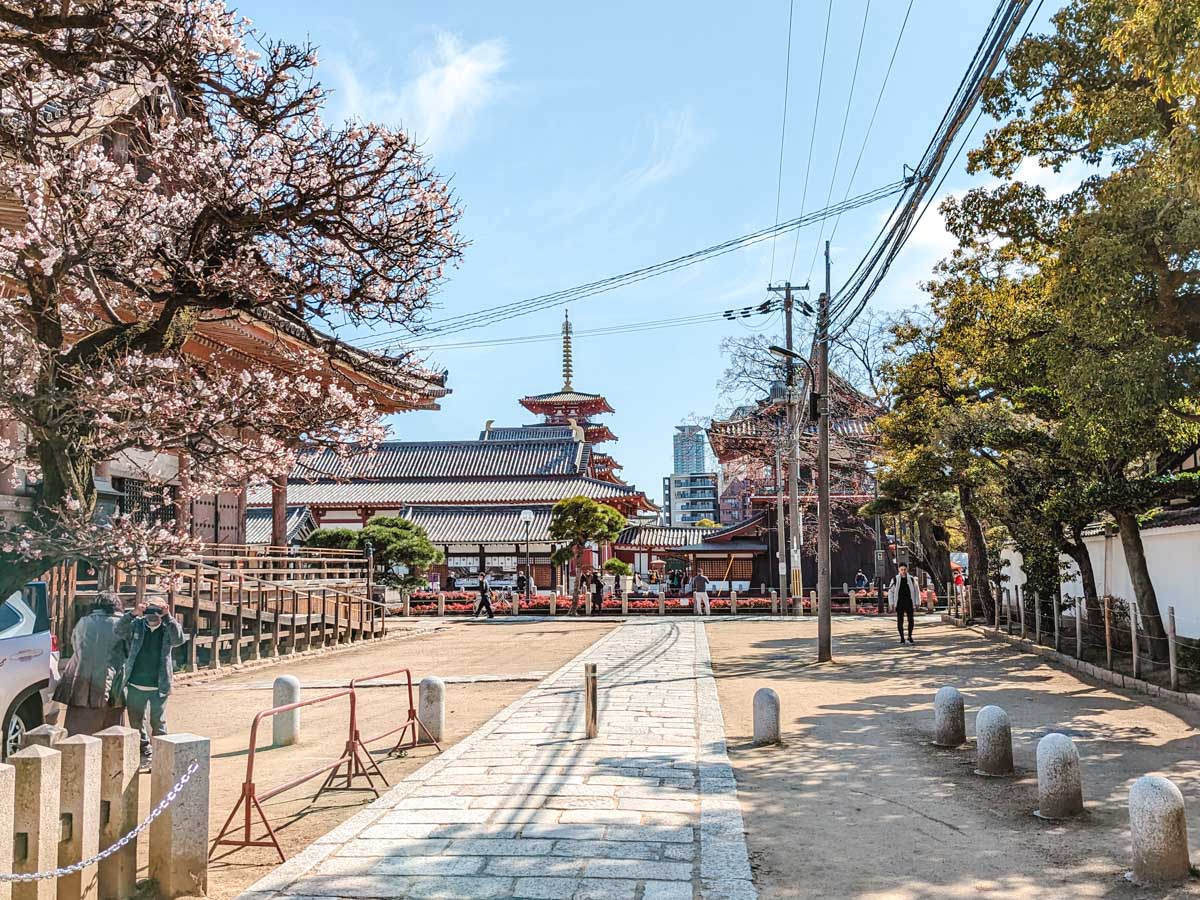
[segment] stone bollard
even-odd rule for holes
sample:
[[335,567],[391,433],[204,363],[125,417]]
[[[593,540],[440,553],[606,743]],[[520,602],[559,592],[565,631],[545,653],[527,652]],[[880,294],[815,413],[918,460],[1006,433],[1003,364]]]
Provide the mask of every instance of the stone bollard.
[[769,592],[770,607],[772,615],[778,615],[778,594],[774,589]]
[[730,615],[738,615],[738,595],[736,591],[730,591]]
[[441,678],[429,676],[422,679],[419,685],[418,715],[426,737],[438,743],[443,739],[445,727],[445,685]]
[[761,688],[753,696],[753,741],[754,745],[778,744],[781,739],[780,710],[780,702],[777,693],[771,688]]
[[665,615],[665,594],[660,593],[658,596],[658,615],[661,616]]
[[172,803],[149,828],[149,876],[158,883],[158,896],[167,900],[182,896],[205,896],[207,890],[210,789],[210,739],[182,732],[154,738],[154,752],[151,779],[151,807],[157,806],[187,771],[193,761],[199,765]]
[[445,617],[445,606],[446,598],[445,594],[440,592],[437,598],[437,613],[438,617]]
[[[84,735],[76,735],[60,741],[56,748],[61,754],[60,806],[62,821],[62,834],[58,849],[58,867],[69,866],[96,855],[99,850],[102,749],[100,738]],[[58,896],[64,900],[96,900],[98,893],[98,867],[94,865],[58,879]]]
[[[60,826],[59,811],[59,798],[61,774],[61,753],[40,745],[33,745],[13,754],[8,760],[15,770],[14,835],[14,856],[12,872],[18,874],[52,871],[57,867]],[[13,884],[12,900],[53,900],[56,896],[56,879]]]
[[976,774],[995,777],[1012,775],[1014,771],[1012,745],[1011,726],[1009,718],[1003,709],[993,704],[979,710],[976,719],[977,749],[977,765]]
[[935,734],[933,743],[939,747],[954,748],[961,746],[966,741],[965,728],[964,703],[961,693],[952,686],[944,686],[936,692],[934,704]]
[[629,597],[628,592],[622,591],[620,595],[621,607],[621,616],[628,616],[628,607]]
[[1129,809],[1133,856],[1133,868],[1126,878],[1137,884],[1163,884],[1186,880],[1190,873],[1190,866],[1187,825],[1183,794],[1171,780],[1160,776],[1142,776],[1131,786],[1129,797]]
[[[0,764],[0,872],[13,872],[13,833],[15,806],[15,769],[10,765]],[[12,893],[12,882],[0,882],[0,900],[10,900]]]
[[1079,757],[1073,741],[1067,735],[1052,733],[1041,738],[1037,747],[1037,763],[1039,807],[1034,814],[1043,819],[1061,819],[1074,816],[1083,810]]
[[[818,611],[818,600],[817,591],[811,590],[809,594],[810,605],[809,610],[810,614],[816,615]],[[801,612],[803,615],[803,605],[801,601]]]
[[33,746],[40,746],[52,749],[68,736],[65,728],[48,724],[43,724],[27,731],[23,737],[22,748]]
[[[101,779],[100,802],[107,805],[108,815],[101,818],[100,845],[106,849],[138,825],[140,738],[136,730],[119,725],[98,732],[97,736],[101,741],[102,770],[105,776]],[[137,874],[137,852],[136,841],[132,841],[122,849],[99,864],[99,900],[121,900],[134,894]]]
[[[300,710],[296,709],[272,716],[272,724],[273,746],[288,746],[298,743],[300,735]],[[299,679],[294,676],[285,674],[277,677],[273,683],[273,706],[277,707],[299,702],[301,698],[301,685]]]

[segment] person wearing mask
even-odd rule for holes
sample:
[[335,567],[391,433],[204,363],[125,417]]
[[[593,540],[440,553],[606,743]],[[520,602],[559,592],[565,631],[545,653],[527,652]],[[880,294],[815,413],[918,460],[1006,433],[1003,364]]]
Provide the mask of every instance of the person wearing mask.
[[478,604],[474,613],[475,619],[486,608],[487,616],[490,620],[494,618],[494,614],[491,601],[491,594],[492,590],[489,582],[487,572],[479,572],[479,597]]
[[53,696],[54,700],[66,705],[66,727],[69,735],[92,735],[105,728],[122,724],[124,713],[123,693],[119,688],[118,672],[123,668],[125,644],[117,636],[115,628],[120,619],[123,608],[119,595],[113,592],[100,592],[91,611],[76,623],[71,636],[72,655],[67,662]]
[[897,616],[897,624],[901,644],[905,643],[904,621],[907,616],[908,638],[909,644],[913,644],[914,614],[914,605],[919,599],[919,588],[916,578],[909,574],[907,565],[901,564],[898,568],[898,574],[889,586],[888,591],[889,603],[896,612]]
[[117,638],[128,643],[128,653],[123,666],[123,687],[125,704],[129,717],[129,725],[140,732],[142,766],[149,767],[153,751],[151,737],[167,734],[165,705],[172,688],[174,664],[172,650],[186,641],[180,623],[160,605],[153,603],[138,603],[135,611],[126,611],[114,628]]
[[691,582],[691,587],[695,603],[695,611],[696,615],[707,616],[711,614],[711,610],[708,592],[709,584],[709,580],[704,576],[702,572],[697,571]]
[[860,568],[855,575],[855,589],[859,591],[865,590],[868,584],[868,580],[863,571]]

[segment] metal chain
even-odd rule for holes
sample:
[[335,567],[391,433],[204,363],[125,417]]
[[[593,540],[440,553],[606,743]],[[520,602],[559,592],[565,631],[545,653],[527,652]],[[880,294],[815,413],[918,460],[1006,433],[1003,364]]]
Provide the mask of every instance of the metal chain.
[[0,882],[12,882],[23,883],[61,877],[81,871],[109,857],[126,846],[154,822],[171,804],[177,797],[182,789],[199,769],[199,763],[193,760],[180,780],[167,794],[164,798],[139,825],[112,845],[92,858],[64,867],[52,871],[21,874],[0,874]]

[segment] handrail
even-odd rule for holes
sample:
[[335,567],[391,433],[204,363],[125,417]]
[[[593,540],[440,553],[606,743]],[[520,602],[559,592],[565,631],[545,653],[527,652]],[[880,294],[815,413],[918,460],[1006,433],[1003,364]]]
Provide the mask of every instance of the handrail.
[[[257,737],[259,726],[264,718],[349,696],[352,723],[355,718],[356,693],[352,687],[314,698],[307,699],[261,711],[254,718],[250,731],[246,771],[240,797],[211,846],[209,853],[210,861],[219,846],[248,847],[274,847],[282,863],[286,858],[261,803],[322,774],[329,773],[315,797],[319,797],[325,790],[371,790],[378,799],[379,794],[359,754],[359,744],[348,740],[339,758],[259,794],[254,779],[254,766],[257,749]],[[252,838],[252,809],[256,810],[270,840]],[[225,839],[239,810],[244,810],[241,838]],[[333,781],[344,764],[347,768],[346,784],[334,787]],[[362,775],[368,782],[367,788],[353,787],[352,778]],[[375,762],[368,754],[369,766],[387,783]]]
[[[261,579],[250,576],[242,576],[244,581],[267,586],[274,590],[278,590],[281,586],[286,587],[290,590],[299,590],[308,593],[315,593],[319,591],[325,591],[344,596],[356,602],[363,602],[379,607],[385,607],[386,603],[367,597],[355,595],[335,588],[325,587],[314,589],[298,588],[286,582]],[[168,556],[162,558],[166,561],[181,563],[211,572],[225,574],[232,570],[213,566],[185,557]],[[180,577],[187,577],[186,573],[182,573],[177,570],[164,570],[164,572]]]

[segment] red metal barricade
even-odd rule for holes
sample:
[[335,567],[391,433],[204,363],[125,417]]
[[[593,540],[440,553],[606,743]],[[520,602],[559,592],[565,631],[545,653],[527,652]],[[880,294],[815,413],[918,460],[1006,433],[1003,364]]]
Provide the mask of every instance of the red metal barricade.
[[[370,738],[362,739],[357,722],[357,707],[355,702],[351,702],[351,716],[348,746],[361,751],[371,758],[367,745],[375,743],[393,735],[398,735],[396,743],[388,752],[389,755],[405,752],[420,745],[420,735],[422,731],[432,744],[441,752],[440,744],[434,739],[423,722],[418,717],[415,703],[413,678],[411,668],[402,668],[357,678],[350,681],[350,688],[353,692],[364,682],[380,680],[387,677],[404,674],[407,684],[408,704],[407,717],[401,725]],[[412,733],[410,741],[405,744],[405,736],[411,728]]]
[[[351,687],[322,696],[261,711],[255,716],[250,732],[246,774],[239,799],[210,848],[210,860],[219,846],[246,847],[274,847],[282,862],[285,856],[261,804],[276,796],[324,773],[328,774],[316,796],[327,790],[371,790],[378,798],[379,794],[372,780],[371,771],[388,784],[368,752],[364,763],[360,749],[365,752],[362,741],[348,740],[340,758],[260,793],[254,780],[257,734],[261,720],[277,714],[342,698],[349,697],[351,729],[355,728],[355,690]],[[263,837],[254,838],[252,834],[254,811],[267,831]],[[342,766],[347,766],[344,784],[339,786],[334,783]],[[353,783],[358,776],[367,778],[367,787],[356,787]],[[239,825],[233,825],[239,810],[243,812],[243,822]],[[240,837],[225,838],[240,829],[242,833]]]

